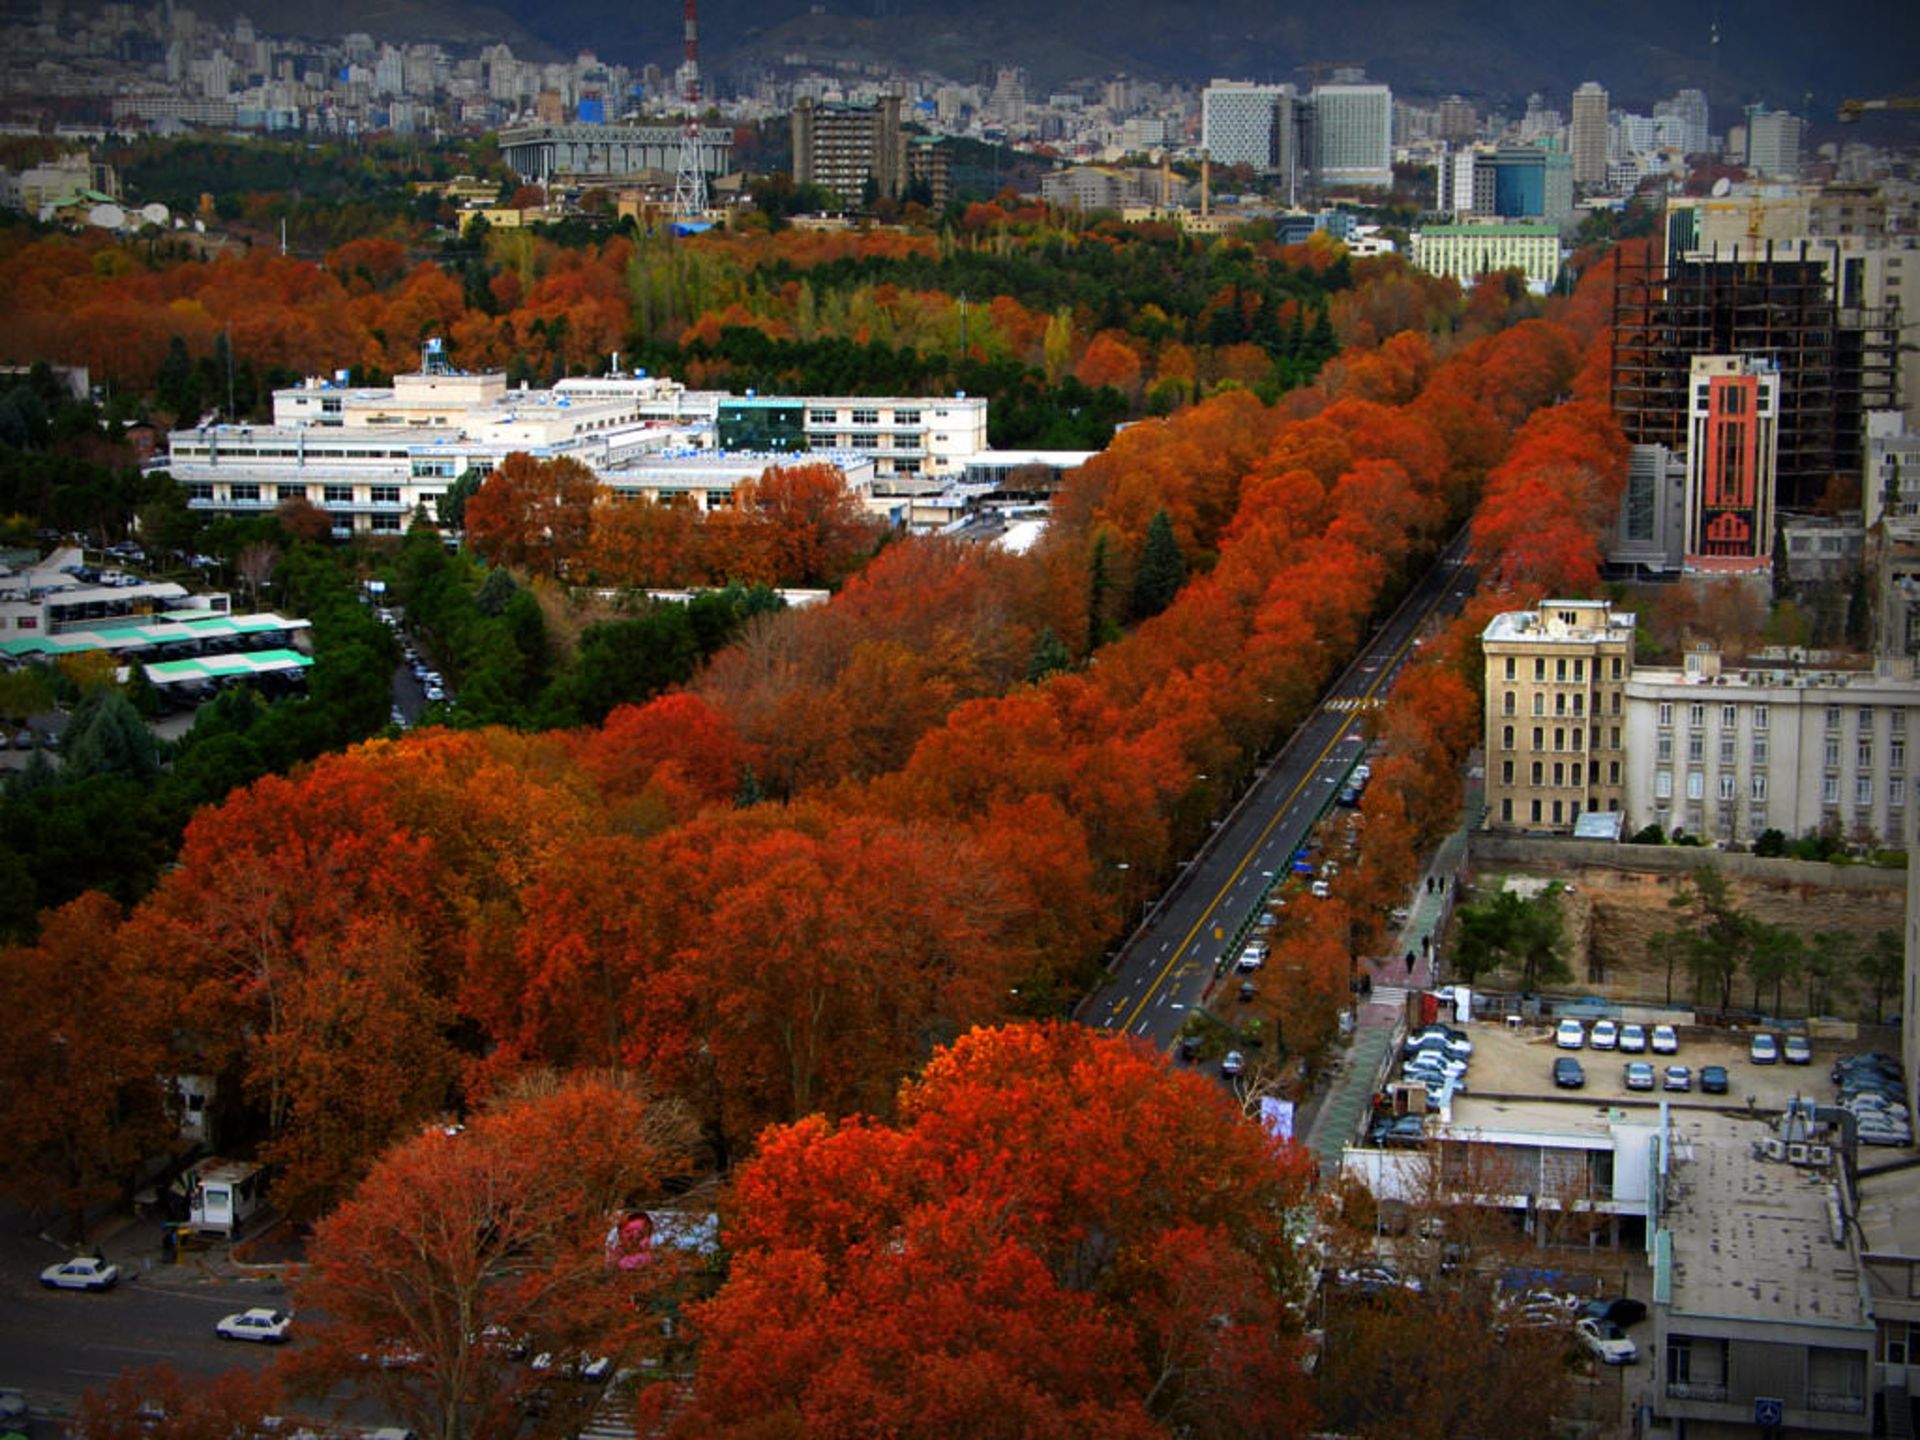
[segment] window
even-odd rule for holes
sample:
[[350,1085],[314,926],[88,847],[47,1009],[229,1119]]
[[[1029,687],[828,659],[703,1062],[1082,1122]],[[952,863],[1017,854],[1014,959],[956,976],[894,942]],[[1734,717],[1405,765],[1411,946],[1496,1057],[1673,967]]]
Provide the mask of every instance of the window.
[[1565,766],[1563,762],[1555,762],[1553,766],[1553,783],[1555,787],[1563,786],[1566,782]]
[[1873,744],[1869,741],[1857,744],[1856,759],[1856,768],[1863,769],[1871,769],[1873,762]]
[[1673,736],[1669,734],[1660,734],[1657,738],[1657,759],[1664,764],[1672,761],[1673,757]]
[[1704,796],[1704,777],[1701,771],[1689,771],[1687,777],[1687,798],[1692,801],[1701,800]]
[[1611,659],[1611,678],[1616,681],[1623,679],[1623,662],[1622,657],[1616,656]]
[[1890,779],[1888,783],[1888,804],[1890,809],[1900,809],[1904,807],[1905,791],[1904,777],[1896,776]]
[[1556,726],[1553,737],[1553,748],[1557,753],[1566,750],[1565,729]]
[[1609,740],[1608,749],[1619,750],[1621,746],[1621,729],[1617,726],[1612,726],[1609,731]]
[[1840,746],[1838,740],[1827,740],[1824,744],[1824,763],[1827,768],[1837,769],[1840,763]]
[[1691,734],[1687,740],[1687,758],[1689,763],[1698,765],[1704,762],[1704,737],[1698,734]]
[[1577,717],[1584,715],[1584,694],[1577,692],[1572,697],[1572,713]]
[[1669,769],[1656,770],[1654,792],[1656,799],[1665,800],[1671,799],[1673,792],[1672,773]]
[[1829,806],[1837,806],[1839,802],[1839,781],[1837,776],[1825,776],[1822,783],[1822,804]]
[[1890,743],[1889,752],[1889,766],[1891,770],[1897,771],[1905,770],[1905,748],[1904,741],[1896,740]]
[[371,518],[371,529],[377,533],[399,533],[401,526],[400,517],[396,515],[376,515]]
[[1581,753],[1585,734],[1584,729],[1575,728],[1572,733],[1572,748],[1575,753]]
[[370,498],[372,503],[376,505],[396,505],[400,503],[401,497],[400,487],[378,485],[370,487]]
[[1544,731],[1542,727],[1534,727],[1532,731],[1532,749],[1538,751],[1544,748]]
[[1568,663],[1565,657],[1558,657],[1556,661],[1556,671],[1555,676],[1556,682],[1564,683],[1568,678]]
[[1911,1352],[1910,1328],[1908,1322],[1881,1320],[1879,1328],[1881,1347],[1881,1358],[1887,1365],[1904,1366],[1908,1363],[1908,1356]]
[[1757,737],[1752,741],[1751,756],[1752,763],[1756,766],[1764,766],[1769,763],[1769,740],[1764,737]]
[[870,434],[855,434],[851,439],[851,448],[859,450],[871,450],[877,448],[877,437]]
[[1900,736],[1905,734],[1906,726],[1906,715],[1904,710],[1896,708],[1890,711],[1890,730],[1893,735]]
[[1531,783],[1536,786],[1542,785],[1544,777],[1544,762],[1534,761],[1531,766]]
[[1866,1409],[1865,1390],[1865,1355],[1859,1351],[1808,1347],[1806,1403],[1810,1410],[1827,1413],[1864,1413]]
[[1503,727],[1502,734],[1502,748],[1510,751],[1514,748],[1515,732],[1515,727],[1508,725]]
[[211,502],[213,497],[213,486],[209,483],[188,483],[184,488],[189,503],[196,502]]
[[1858,712],[1858,729],[1864,735],[1870,735],[1873,731],[1875,723],[1875,710],[1869,706],[1862,706]]
[[1502,762],[1501,774],[1502,784],[1510,786],[1514,783],[1515,765],[1513,761],[1507,760]]
[[1558,716],[1565,716],[1568,712],[1568,695],[1563,692],[1557,692],[1554,697],[1555,702],[1554,713]]
[[1503,798],[1501,802],[1501,819],[1503,824],[1511,824],[1513,819],[1513,807],[1511,798]]
[[1533,703],[1533,713],[1536,717],[1544,715],[1544,694],[1540,692],[1535,692],[1532,697]]
[[304,485],[280,485],[277,491],[277,498],[282,502],[308,499],[308,487]]
[[1576,683],[1583,683],[1585,678],[1584,671],[1584,659],[1576,657],[1573,663],[1573,678]]
[[1515,657],[1509,656],[1505,658],[1504,671],[1504,678],[1510,682],[1516,681],[1517,675],[1517,661]]
[[1660,702],[1657,708],[1657,724],[1662,727],[1671,727],[1673,723],[1673,705],[1669,702]]
[[1542,801],[1534,798],[1530,803],[1531,823],[1538,824],[1542,822]]
[[230,500],[235,503],[257,503],[260,498],[260,487],[256,484],[234,484],[229,487]]
[[1622,714],[1622,695],[1616,691],[1610,696],[1609,714],[1616,716]]
[[1825,725],[1827,729],[1838,730],[1841,725],[1841,708],[1837,706],[1827,706],[1825,712]]
[[1546,663],[1544,657],[1536,657],[1534,663],[1534,681],[1539,682],[1544,682],[1546,675]]
[[808,411],[807,424],[817,426],[832,426],[837,424],[837,411],[833,409],[815,409]]
[[324,487],[324,495],[325,503],[329,505],[347,505],[353,502],[353,488],[349,485],[339,485],[329,484]]
[[921,422],[921,412],[917,410],[897,410],[894,417],[894,424],[902,426],[918,426]]
[[1769,707],[1764,704],[1753,706],[1752,715],[1752,728],[1757,731],[1763,731],[1768,729],[1769,719]]
[[1608,767],[1608,784],[1616,786],[1620,783],[1621,775],[1621,764],[1618,760],[1609,762]]
[[916,458],[903,458],[895,461],[895,470],[898,475],[916,475],[920,473],[922,463]]
[[1695,702],[1689,705],[1688,722],[1691,727],[1698,728],[1704,726],[1706,706],[1703,702]]
[[1856,780],[1856,805],[1862,807],[1870,807],[1873,800],[1873,779],[1869,776],[1858,776]]
[[865,409],[855,408],[851,414],[851,424],[858,426],[863,425],[877,425],[879,421],[879,412],[875,409]]
[[1507,716],[1513,716],[1516,712],[1516,695],[1512,690],[1504,692],[1502,713]]
[[1719,746],[1719,758],[1721,765],[1730,766],[1735,763],[1735,749],[1736,741],[1734,736],[1729,734],[1723,734],[1720,739]]
[[1764,802],[1767,798],[1767,775],[1753,775],[1750,780],[1750,799],[1756,802]]
[[1721,774],[1718,778],[1719,798],[1724,801],[1730,801],[1737,798],[1737,777],[1731,774]]

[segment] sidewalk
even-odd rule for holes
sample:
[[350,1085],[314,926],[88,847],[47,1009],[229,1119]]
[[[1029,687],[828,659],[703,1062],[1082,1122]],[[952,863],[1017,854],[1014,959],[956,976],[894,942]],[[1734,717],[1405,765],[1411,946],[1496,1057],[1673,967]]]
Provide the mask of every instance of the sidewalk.
[[299,1266],[284,1259],[236,1260],[234,1250],[262,1240],[284,1222],[270,1214],[252,1224],[237,1242],[217,1237],[205,1237],[204,1247],[180,1251],[174,1263],[168,1263],[161,1238],[166,1223],[156,1216],[138,1216],[122,1211],[103,1218],[96,1226],[90,1243],[120,1268],[122,1281],[160,1289],[188,1289],[212,1283],[253,1283],[281,1292]]

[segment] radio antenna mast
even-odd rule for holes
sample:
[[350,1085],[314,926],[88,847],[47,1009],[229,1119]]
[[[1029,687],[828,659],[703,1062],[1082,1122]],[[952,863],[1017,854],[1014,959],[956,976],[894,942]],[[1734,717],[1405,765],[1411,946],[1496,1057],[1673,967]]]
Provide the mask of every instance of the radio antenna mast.
[[675,219],[698,220],[707,209],[707,188],[702,156],[700,109],[700,86],[697,47],[697,0],[684,0],[684,57],[683,68],[685,115],[677,164],[673,208]]

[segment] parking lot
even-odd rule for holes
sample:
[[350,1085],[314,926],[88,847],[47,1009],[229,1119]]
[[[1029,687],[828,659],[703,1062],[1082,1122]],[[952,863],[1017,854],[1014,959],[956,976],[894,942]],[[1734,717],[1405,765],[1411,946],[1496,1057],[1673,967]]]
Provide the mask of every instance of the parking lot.
[[[1836,1093],[1828,1073],[1835,1058],[1867,1047],[1814,1040],[1812,1065],[1755,1065],[1748,1060],[1748,1035],[1680,1028],[1679,1052],[1670,1056],[1556,1048],[1552,1024],[1525,1027],[1515,1032],[1500,1024],[1476,1024],[1466,1028],[1476,1044],[1467,1076],[1468,1094],[1475,1096],[1518,1096],[1589,1104],[1596,1100],[1629,1104],[1652,1104],[1664,1099],[1678,1105],[1732,1107],[1780,1110],[1796,1095],[1830,1103]],[[1693,1084],[1688,1093],[1628,1091],[1624,1082],[1625,1065],[1634,1059],[1650,1062],[1659,1076],[1670,1063],[1690,1068]],[[1552,1077],[1553,1061],[1567,1055],[1578,1060],[1585,1071],[1585,1087],[1577,1091],[1556,1089]],[[1729,1088],[1727,1095],[1703,1095],[1698,1087],[1701,1067],[1718,1064],[1728,1070]]]

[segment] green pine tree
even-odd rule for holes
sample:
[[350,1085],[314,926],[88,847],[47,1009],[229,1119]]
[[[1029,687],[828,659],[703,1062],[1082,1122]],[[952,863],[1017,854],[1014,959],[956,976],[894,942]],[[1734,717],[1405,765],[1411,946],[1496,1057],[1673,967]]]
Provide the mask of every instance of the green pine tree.
[[1052,674],[1064,671],[1071,667],[1071,655],[1051,627],[1045,627],[1039,635],[1025,676],[1029,683],[1035,683]]
[[1148,528],[1132,593],[1132,613],[1136,622],[1163,612],[1177,595],[1186,577],[1187,566],[1173,529],[1169,512],[1164,507],[1155,513]]

